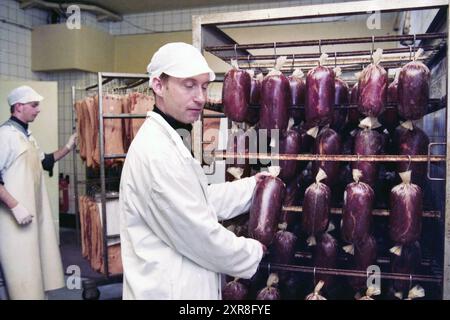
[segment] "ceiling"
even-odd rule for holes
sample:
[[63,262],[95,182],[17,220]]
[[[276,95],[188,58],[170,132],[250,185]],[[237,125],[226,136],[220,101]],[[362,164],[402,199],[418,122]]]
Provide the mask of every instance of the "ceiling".
[[187,9],[204,7],[225,5],[248,4],[253,4],[265,2],[274,2],[274,0],[129,0],[125,1],[121,0],[86,0],[82,1],[48,0],[48,2],[63,3],[80,3],[96,5],[109,10],[120,15],[138,13],[157,11]]

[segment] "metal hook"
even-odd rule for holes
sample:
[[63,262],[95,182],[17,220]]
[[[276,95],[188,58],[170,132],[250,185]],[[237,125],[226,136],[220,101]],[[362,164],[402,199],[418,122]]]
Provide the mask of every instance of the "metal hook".
[[271,272],[270,261],[268,264],[268,274],[270,277]]
[[413,60],[412,51],[412,45],[410,45],[409,48],[410,49],[409,52],[409,60],[412,61]]
[[372,36],[372,42],[371,53],[372,63],[374,60],[373,61],[374,46],[374,40],[375,36]]
[[250,57],[250,53],[247,57],[248,67],[251,68]]
[[416,35],[414,32],[413,39],[413,58],[414,62],[416,60],[415,55],[415,49],[416,39]]
[[313,284],[316,285],[316,267],[314,267],[313,272]]
[[319,46],[318,44],[319,50],[319,54],[321,55],[322,54],[321,43],[321,39],[317,40],[319,41]]
[[410,279],[409,288],[410,290],[412,287],[412,276],[411,274],[409,275],[410,277],[409,281]]
[[295,54],[292,54],[292,70],[294,70],[295,64]]
[[407,171],[410,170],[411,160],[411,155],[408,155],[409,163],[408,164]]
[[234,48],[235,58],[237,62],[237,44],[234,44]]

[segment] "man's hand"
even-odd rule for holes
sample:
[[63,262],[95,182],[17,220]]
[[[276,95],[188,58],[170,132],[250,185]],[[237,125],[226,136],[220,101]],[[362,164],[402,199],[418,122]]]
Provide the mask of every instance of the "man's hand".
[[12,212],[17,222],[21,225],[25,225],[31,223],[34,216],[30,214],[28,210],[20,204],[17,205],[17,206],[11,209]]
[[72,150],[75,145],[77,141],[77,133],[75,133],[70,136],[68,141],[65,147],[70,151],[71,150]]
[[272,175],[268,172],[264,171],[262,172],[260,172],[256,174],[255,174],[254,178],[255,177],[257,183],[261,182],[264,179],[269,176],[270,176]]

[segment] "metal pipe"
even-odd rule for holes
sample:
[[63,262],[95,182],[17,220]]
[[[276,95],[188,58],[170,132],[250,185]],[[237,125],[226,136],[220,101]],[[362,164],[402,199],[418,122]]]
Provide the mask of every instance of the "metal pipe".
[[[286,56],[289,58],[293,58],[297,61],[299,59],[313,59],[321,57],[319,53],[306,53],[304,54],[294,54],[262,55],[251,55],[249,60],[249,56],[245,56],[241,55],[236,57],[238,61],[239,60],[247,61],[260,60],[272,60],[277,58],[281,56]],[[336,57],[341,57],[362,56],[371,54],[371,50],[361,50],[359,51],[348,51],[334,52],[336,55]],[[406,53],[411,50],[408,48],[394,48],[390,49],[383,49],[383,54]],[[221,56],[220,54],[216,54],[217,57],[225,61],[229,61],[236,58],[233,56]],[[429,51],[438,50],[435,46],[422,46],[421,48],[425,51]]]
[[98,85],[99,107],[99,135],[100,157],[100,169],[101,191],[101,200],[102,228],[103,252],[104,272],[107,277],[109,276],[109,262],[108,257],[107,234],[107,226],[106,203],[106,194],[105,171],[105,156],[104,133],[103,108],[103,85],[102,80],[103,77],[101,71],[98,74]]
[[126,158],[126,154],[111,154],[109,155],[104,155],[104,159],[108,159],[107,160],[111,159],[115,159]]
[[216,160],[241,158],[250,159],[273,160],[289,160],[312,161],[349,161],[353,162],[360,161],[389,162],[407,161],[416,162],[425,162],[429,161],[434,162],[443,162],[447,159],[445,155],[433,155],[429,157],[426,155],[414,155],[410,156],[406,155],[332,155],[306,154],[292,155],[286,154],[272,155],[261,153],[257,154],[253,153],[238,154],[219,152],[215,156]]
[[[441,212],[439,211],[423,211],[422,217],[427,218],[440,218],[441,216]],[[375,209],[372,211],[372,215],[377,216],[389,216],[390,212],[390,210],[384,209]],[[297,212],[303,212],[303,207],[301,206],[283,206],[282,210],[286,211]],[[343,210],[340,208],[331,208],[329,213],[336,215],[341,215]]]
[[104,114],[103,117],[105,119],[114,119],[131,118],[145,118],[148,116],[145,114]]
[[[366,271],[355,270],[345,269],[323,268],[317,267],[299,266],[293,265],[286,265],[271,263],[261,263],[260,267],[265,269],[269,268],[274,271],[289,271],[307,273],[318,273],[330,275],[341,276],[363,277],[365,278],[369,276]],[[425,275],[409,274],[393,273],[381,272],[380,277],[385,279],[402,280],[410,280],[423,282],[442,283],[442,276],[437,276]]]
[[[377,42],[395,42],[409,40],[414,40],[414,35],[390,35],[388,36],[360,37],[333,39],[307,40],[297,41],[277,42],[276,44],[277,48],[312,46],[325,45],[348,44],[368,43]],[[237,44],[236,49],[270,49],[274,47],[274,41],[269,43],[241,44]],[[415,35],[416,40],[447,39],[447,33],[442,33],[428,33]],[[235,46],[233,45],[222,45],[220,46],[213,46],[205,47],[204,49],[209,52],[220,51],[234,50]]]
[[[446,101],[442,101],[441,99],[429,99],[428,105],[429,109],[434,110],[445,106]],[[206,109],[218,112],[223,112],[223,107],[220,102],[219,104],[207,104],[205,105],[205,109]],[[358,108],[358,104],[336,104],[335,107],[339,107],[339,109],[353,109]],[[389,109],[397,108],[398,103],[393,102],[389,102],[387,103],[386,104],[386,108]],[[300,106],[292,105],[287,108],[294,110],[299,109],[303,109],[306,107],[303,105],[298,105]],[[249,108],[260,108],[260,106],[253,105],[249,105]]]
[[[300,259],[311,259],[312,257],[312,252],[298,251],[294,253],[294,257]],[[390,259],[386,257],[381,256],[376,258],[378,264],[388,264],[392,261]],[[425,267],[430,267],[432,263],[433,262],[429,259],[424,259],[421,261],[421,265]],[[349,260],[344,256],[340,256],[339,259],[344,260],[344,261]]]
[[[73,161],[73,168],[74,176],[73,174],[74,200],[75,213],[76,237],[76,241],[77,245],[80,245],[80,227],[79,206],[78,199],[79,195],[78,191],[77,160],[77,146],[75,146],[72,151]],[[72,126],[73,130],[76,130],[76,123],[74,114],[76,109],[72,108]],[[74,86],[72,86],[72,106],[74,106],[76,97],[75,96],[75,90],[76,90]]]

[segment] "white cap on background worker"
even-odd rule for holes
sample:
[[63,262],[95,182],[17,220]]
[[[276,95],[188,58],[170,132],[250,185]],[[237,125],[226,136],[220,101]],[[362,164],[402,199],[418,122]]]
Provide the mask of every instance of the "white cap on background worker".
[[150,86],[154,77],[159,77],[162,73],[179,78],[186,78],[195,76],[206,73],[209,73],[210,81],[215,80],[215,73],[208,65],[207,61],[198,49],[189,44],[181,42],[173,42],[165,45],[158,49],[158,50],[153,56],[147,68],[147,71],[150,76]]
[[17,103],[21,103],[24,104],[32,102],[39,102],[45,99],[34,90],[30,87],[25,85],[16,88],[9,93],[8,98],[7,97],[9,106],[12,106]]

